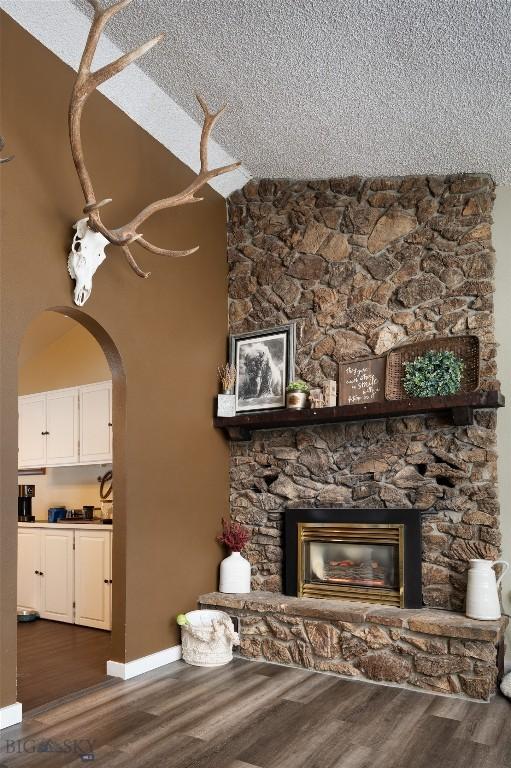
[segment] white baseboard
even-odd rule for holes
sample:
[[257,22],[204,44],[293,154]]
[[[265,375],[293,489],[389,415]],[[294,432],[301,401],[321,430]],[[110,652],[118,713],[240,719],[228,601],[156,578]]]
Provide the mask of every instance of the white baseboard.
[[127,680],[137,676],[181,659],[181,645],[176,645],[147,656],[139,658],[129,662],[123,663],[109,660],[107,663],[107,675]]
[[0,709],[0,730],[22,722],[22,704],[18,702],[1,708]]

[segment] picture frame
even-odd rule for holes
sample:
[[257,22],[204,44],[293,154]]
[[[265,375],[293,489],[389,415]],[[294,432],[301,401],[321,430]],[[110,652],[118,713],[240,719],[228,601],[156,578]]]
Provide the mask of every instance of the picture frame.
[[260,330],[229,335],[229,351],[230,361],[236,368],[236,381],[235,392],[237,413],[285,408],[286,404],[286,387],[295,377],[296,323],[292,323]]

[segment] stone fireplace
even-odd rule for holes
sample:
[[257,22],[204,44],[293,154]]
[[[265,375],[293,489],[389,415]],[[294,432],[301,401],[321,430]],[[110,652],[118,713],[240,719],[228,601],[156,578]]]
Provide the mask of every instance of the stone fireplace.
[[[252,181],[231,197],[229,204],[229,316],[232,333],[297,321],[296,376],[318,386],[325,379],[337,379],[338,363],[380,354],[405,341],[468,333],[479,336],[481,355],[481,388],[495,387],[496,374],[493,308],[493,253],[490,227],[495,185],[488,176],[378,178],[363,179],[356,177],[312,182],[276,180]],[[456,426],[441,416],[424,416],[257,432],[249,443],[231,443],[231,516],[252,528],[253,538],[248,553],[252,565],[254,589],[283,592],[283,511],[290,504],[340,505],[352,509],[412,509],[429,511],[422,524],[423,554],[422,561],[423,605],[462,612],[469,558],[498,558],[500,543],[496,467],[496,411],[476,411],[474,426]]]
[[[499,512],[497,492],[495,410],[475,410],[475,423],[462,427],[443,415],[419,415],[327,425],[254,431],[251,441],[231,443],[231,516],[251,529],[253,538],[246,552],[252,566],[253,594],[245,597],[213,594],[200,598],[203,605],[223,607],[241,620],[242,655],[485,700],[495,687],[497,650],[502,648],[503,622],[472,622],[463,616],[468,561],[472,558],[497,559],[500,549]],[[229,319],[231,332],[249,331],[297,321],[296,376],[317,387],[326,379],[337,379],[339,363],[385,353],[402,342],[469,333],[480,339],[480,389],[497,388],[493,307],[493,255],[491,229],[494,183],[487,175],[466,175],[300,181],[274,180],[251,181],[229,200]],[[421,513],[422,551],[420,561],[422,590],[415,611],[387,603],[380,605],[285,595],[284,520],[289,506],[301,509],[314,506],[349,510],[351,523],[362,523],[364,514],[397,510],[412,521]],[[347,573],[378,579],[383,558],[358,557],[346,549],[325,557],[330,581]]]
[[302,597],[318,597],[328,599],[339,599],[410,608],[422,607],[420,513],[412,510],[374,510],[315,507],[302,509],[290,508],[284,514],[285,549],[284,594]]

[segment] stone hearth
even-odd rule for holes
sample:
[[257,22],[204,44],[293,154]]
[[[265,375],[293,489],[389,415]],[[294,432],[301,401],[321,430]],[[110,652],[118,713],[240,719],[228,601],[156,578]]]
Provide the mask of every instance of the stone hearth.
[[507,619],[483,622],[466,618],[462,614],[430,609],[410,610],[359,603],[309,598],[301,599],[268,592],[254,592],[244,595],[213,593],[200,596],[199,603],[202,608],[219,609],[238,619],[241,639],[240,655],[250,659],[303,667],[342,676],[473,699],[487,702],[495,690],[497,675],[497,662]]

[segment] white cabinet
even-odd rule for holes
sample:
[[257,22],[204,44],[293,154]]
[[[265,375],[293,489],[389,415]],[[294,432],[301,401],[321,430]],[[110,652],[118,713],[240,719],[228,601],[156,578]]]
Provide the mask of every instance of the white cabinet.
[[75,465],[80,463],[89,464],[112,462],[112,389],[111,380],[93,384],[18,397],[19,418],[18,423],[18,468],[26,468]]
[[46,462],[46,393],[32,395],[18,398],[18,464],[19,468],[45,466]]
[[18,397],[18,436],[19,440],[18,455],[18,467],[23,468],[70,465],[78,463],[79,453],[79,434],[78,389],[72,388],[33,395]]
[[111,531],[75,531],[75,623],[96,628],[111,629],[111,600],[112,580],[111,557]]
[[77,463],[79,458],[79,428],[78,405],[78,392],[75,388],[47,392],[46,397],[46,459],[45,466],[61,466]]
[[42,618],[110,630],[111,628],[112,556],[112,530],[77,530],[65,528],[59,525],[38,527],[36,523],[18,528],[18,589],[17,606],[21,608],[37,610]]
[[18,556],[17,579],[17,604],[19,608],[39,610],[40,604],[40,594],[41,584],[39,575],[40,571],[41,550],[40,529],[24,529],[18,530]]
[[61,530],[41,529],[41,565],[40,572],[41,590],[40,607],[39,612],[42,618],[46,618],[63,622],[74,623],[74,581],[73,552],[74,530]]
[[74,531],[35,528],[18,530],[18,607],[37,610],[41,617],[69,623],[74,622],[74,580],[73,553]]
[[79,387],[80,437],[80,463],[95,463],[108,462],[112,460],[112,390],[111,381]]

